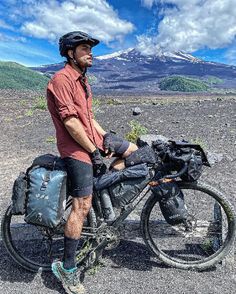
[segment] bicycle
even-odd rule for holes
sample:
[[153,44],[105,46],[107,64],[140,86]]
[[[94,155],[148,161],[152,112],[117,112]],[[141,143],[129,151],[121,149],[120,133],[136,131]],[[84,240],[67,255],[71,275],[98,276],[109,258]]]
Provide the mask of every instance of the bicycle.
[[[141,212],[140,226],[144,242],[155,257],[169,266],[184,269],[205,270],[219,263],[230,252],[235,236],[235,215],[233,207],[223,194],[205,183],[198,181],[186,182],[186,171],[190,161],[178,156],[178,150],[171,149],[169,143],[158,147],[154,143],[152,147],[159,157],[159,162],[148,166],[149,175],[142,183],[141,190],[129,199],[122,199],[123,205],[113,204],[112,208],[116,207],[116,218],[111,221],[106,220],[106,212],[101,201],[101,191],[94,191],[92,207],[84,224],[76,258],[78,266],[82,264],[84,268],[89,268],[98,263],[104,249],[111,249],[118,246],[120,239],[120,227],[128,216],[144,198],[147,198]],[[68,198],[64,217],[60,224],[54,229],[24,223],[24,216],[11,214],[11,204],[3,216],[1,228],[3,242],[8,252],[15,262],[29,271],[36,272],[40,269],[44,271],[51,271],[51,260],[62,257],[63,251],[63,229],[72,201]],[[160,209],[159,200],[153,189],[156,185],[173,180],[184,194],[184,202],[188,212],[188,219],[175,225],[168,224]],[[156,177],[160,170],[168,171],[160,176]],[[189,147],[197,147],[192,145]]]

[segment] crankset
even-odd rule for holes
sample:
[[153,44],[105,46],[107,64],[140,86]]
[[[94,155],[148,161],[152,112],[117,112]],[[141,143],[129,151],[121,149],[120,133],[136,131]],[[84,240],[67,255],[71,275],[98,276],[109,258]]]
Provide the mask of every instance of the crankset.
[[106,241],[106,245],[104,249],[110,250],[115,248],[119,245],[120,241],[120,232],[115,228],[110,226],[106,226],[104,227],[100,227],[97,232],[96,235],[96,240],[98,244],[103,243],[101,242]]

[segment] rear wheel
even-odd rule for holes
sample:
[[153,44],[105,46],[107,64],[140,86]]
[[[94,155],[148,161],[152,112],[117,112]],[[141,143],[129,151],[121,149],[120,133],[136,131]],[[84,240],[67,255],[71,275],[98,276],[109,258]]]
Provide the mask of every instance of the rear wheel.
[[[23,215],[12,215],[11,210],[11,206],[8,207],[2,219],[1,231],[3,242],[8,252],[15,261],[21,266],[28,270],[35,272],[39,270],[46,271],[50,271],[52,261],[62,257],[64,249],[64,225],[66,221],[66,216],[69,213],[71,205],[71,201],[69,201],[67,207],[65,217],[61,225],[59,225],[57,229],[49,229],[25,223]],[[78,251],[84,244],[84,241],[93,235],[93,230],[96,226],[96,219],[92,207],[84,224],[84,227],[82,232],[81,241],[78,247]]]
[[189,224],[169,225],[165,220],[160,210],[159,203],[157,198],[153,193],[148,199],[143,209],[141,219],[141,227],[145,242],[151,251],[161,260],[165,263],[173,267],[184,269],[194,269],[203,270],[211,267],[222,260],[229,252],[233,243],[235,234],[235,216],[234,211],[230,203],[220,192],[206,184],[200,183],[178,183],[184,195],[185,202],[189,215]]

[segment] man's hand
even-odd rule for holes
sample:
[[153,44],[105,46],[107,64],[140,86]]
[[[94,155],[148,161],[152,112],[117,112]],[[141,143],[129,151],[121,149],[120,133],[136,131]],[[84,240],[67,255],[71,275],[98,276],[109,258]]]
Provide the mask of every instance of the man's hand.
[[105,154],[107,154],[107,158],[111,158],[115,152],[116,149],[122,144],[123,140],[123,139],[120,138],[113,133],[109,132],[111,133],[106,133],[104,136],[104,144]]
[[95,151],[91,153],[91,159],[93,164],[94,176],[97,177],[105,173],[107,168],[106,167],[105,163],[104,165],[103,159],[98,149],[95,150]]

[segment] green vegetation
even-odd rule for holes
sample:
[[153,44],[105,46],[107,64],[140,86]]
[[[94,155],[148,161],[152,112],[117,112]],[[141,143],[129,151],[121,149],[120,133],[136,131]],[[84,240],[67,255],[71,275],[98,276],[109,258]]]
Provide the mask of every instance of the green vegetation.
[[203,149],[208,149],[207,143],[202,140],[201,138],[197,137],[195,138],[190,140],[190,141],[192,144],[196,144],[200,145]]
[[113,98],[111,98],[107,100],[107,104],[112,105],[122,105],[123,103],[121,100]]
[[179,76],[171,76],[173,77],[169,77],[162,79],[159,85],[160,89],[166,91],[172,91],[191,92],[197,92],[206,91],[210,88],[209,87],[206,82],[201,81],[196,79],[192,79]]
[[88,76],[87,74],[89,84],[92,85],[97,83],[98,81],[96,76],[89,74]]
[[15,62],[0,62],[0,89],[8,89],[23,90],[27,89],[36,90],[41,90],[46,88],[47,83],[49,79],[41,74]]
[[44,96],[38,96],[40,97],[36,98],[36,100],[33,106],[34,111],[36,109],[44,110],[47,110],[47,102]]
[[97,98],[93,98],[92,103],[92,110],[94,115],[94,117],[99,108],[101,104],[101,101]]
[[223,83],[223,80],[214,76],[208,76],[206,82],[211,85],[215,85],[218,84]]
[[143,135],[147,134],[148,131],[146,127],[142,126],[138,121],[132,120],[131,120],[129,124],[131,131],[126,134],[125,137],[128,141],[135,143],[140,136]]
[[33,112],[34,113],[32,109],[30,109],[26,111],[25,115],[29,117],[33,116]]
[[46,139],[46,143],[52,144],[56,144],[56,138],[52,136],[50,136]]

